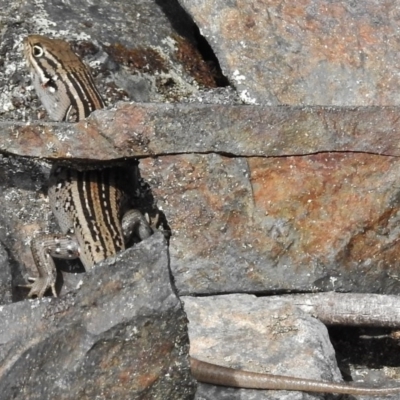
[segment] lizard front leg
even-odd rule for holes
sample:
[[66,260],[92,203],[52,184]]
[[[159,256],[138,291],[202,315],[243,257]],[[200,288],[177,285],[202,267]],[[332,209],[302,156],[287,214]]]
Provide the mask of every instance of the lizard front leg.
[[41,299],[47,290],[51,289],[53,296],[57,297],[55,288],[56,278],[56,267],[53,258],[72,259],[79,258],[80,253],[78,243],[74,235],[71,233],[66,235],[57,235],[51,234],[38,236],[32,240],[31,247],[32,255],[38,270],[39,276],[38,278],[29,278],[29,280],[33,282],[23,287],[31,288],[28,297],[36,296]]

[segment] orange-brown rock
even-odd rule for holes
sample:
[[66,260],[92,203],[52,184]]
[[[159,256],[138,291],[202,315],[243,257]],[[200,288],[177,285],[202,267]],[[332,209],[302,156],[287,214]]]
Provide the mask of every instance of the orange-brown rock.
[[343,106],[380,105],[399,105],[400,80],[398,74],[400,47],[397,22],[400,12],[398,2],[392,0],[384,2],[369,0],[358,2],[321,0],[317,1],[285,2],[273,0],[239,0],[232,2],[221,0],[179,0],[193,18],[203,34],[211,44],[225,74],[236,87],[242,100],[249,103],[304,105],[339,105]]

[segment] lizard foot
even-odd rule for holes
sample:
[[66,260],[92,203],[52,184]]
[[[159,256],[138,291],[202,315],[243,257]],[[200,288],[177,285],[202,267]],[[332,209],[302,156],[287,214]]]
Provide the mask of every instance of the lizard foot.
[[43,277],[34,278],[30,277],[27,280],[33,282],[26,285],[18,285],[21,287],[30,289],[30,292],[28,294],[28,298],[33,298],[31,297],[36,296],[38,298],[42,298],[47,290],[51,288],[52,295],[57,298],[57,294],[55,288],[55,282],[56,281],[51,278]]

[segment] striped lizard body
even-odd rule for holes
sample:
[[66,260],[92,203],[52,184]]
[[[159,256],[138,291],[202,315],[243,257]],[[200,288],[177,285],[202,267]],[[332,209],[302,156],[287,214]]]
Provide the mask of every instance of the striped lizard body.
[[[39,277],[30,286],[30,296],[42,297],[48,288],[56,296],[55,284],[56,272],[53,258],[80,258],[86,269],[90,269],[94,264],[124,249],[126,240],[133,229],[142,240],[151,234],[151,229],[144,217],[136,209],[126,213],[120,223],[123,193],[118,183],[121,172],[113,168],[85,171],[81,171],[55,165],[52,170],[49,182],[49,198],[52,210],[57,219],[63,234],[39,236],[32,241],[32,253],[39,272]],[[35,88],[51,119],[61,121],[74,121],[86,118],[92,111],[105,106],[86,67],[72,51],[66,42],[33,35],[24,40],[24,51],[33,79]],[[382,396],[400,392],[400,387],[390,388],[364,388],[342,384],[267,374],[259,374],[222,367],[191,358],[191,370],[195,378],[202,382],[233,387],[284,390],[294,390],[318,392],[377,395]]]
[[71,234],[72,229],[80,244],[80,258],[86,270],[91,269],[94,264],[125,249],[125,245],[120,221],[122,216],[120,214],[123,189],[118,186],[118,176],[116,168],[108,168],[100,171],[96,170],[79,171],[72,169],[56,166],[52,171],[49,182],[49,197],[52,210],[57,219],[63,234]]

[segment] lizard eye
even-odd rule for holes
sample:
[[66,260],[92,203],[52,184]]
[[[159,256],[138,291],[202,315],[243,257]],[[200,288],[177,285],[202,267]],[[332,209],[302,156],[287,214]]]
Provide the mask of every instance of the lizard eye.
[[34,45],[33,48],[33,52],[32,52],[34,57],[39,57],[43,56],[44,51],[43,51],[42,47],[38,45]]

